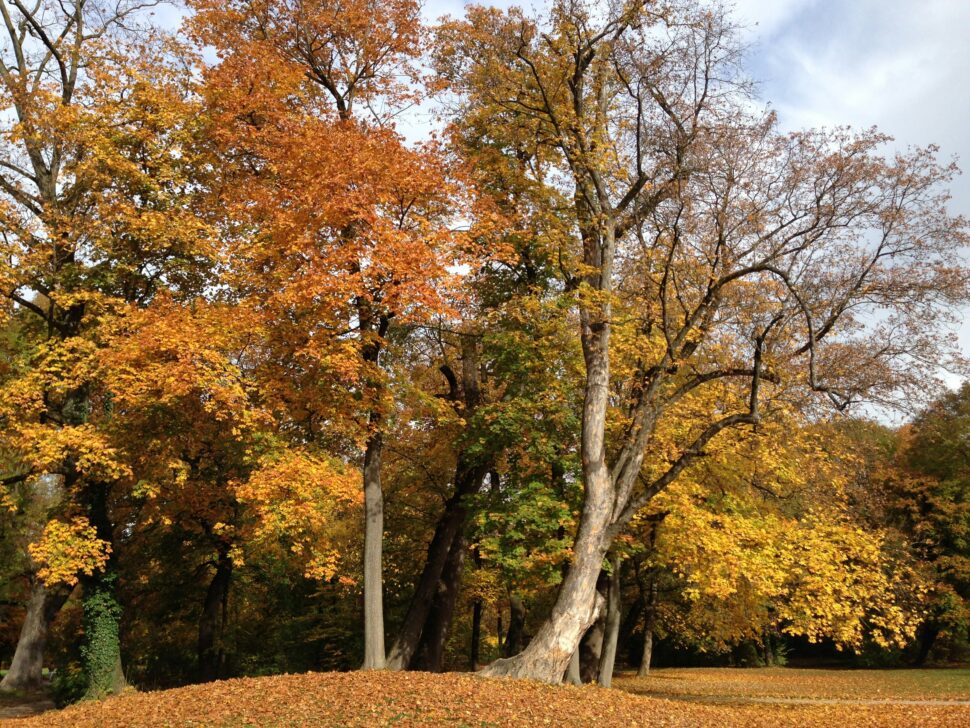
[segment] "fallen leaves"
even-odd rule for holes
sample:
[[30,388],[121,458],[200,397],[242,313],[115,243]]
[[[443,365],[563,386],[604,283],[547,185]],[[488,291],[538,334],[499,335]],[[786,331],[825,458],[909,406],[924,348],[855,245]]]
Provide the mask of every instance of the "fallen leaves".
[[854,705],[719,705],[665,700],[594,687],[551,686],[530,681],[487,679],[468,674],[358,672],[350,673],[313,673],[230,680],[152,693],[131,693],[99,703],[82,703],[58,712],[8,723],[10,728],[30,726],[112,728],[131,726],[462,726],[478,728],[510,726],[755,726],[962,726],[970,724],[970,706]]

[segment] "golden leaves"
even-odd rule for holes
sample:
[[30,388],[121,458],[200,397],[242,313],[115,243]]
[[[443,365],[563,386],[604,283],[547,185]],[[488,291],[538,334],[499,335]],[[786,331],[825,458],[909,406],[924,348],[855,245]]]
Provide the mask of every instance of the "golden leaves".
[[28,549],[32,559],[40,566],[36,575],[48,585],[61,583],[73,586],[78,583],[79,574],[90,576],[97,570],[101,569],[107,564],[111,551],[111,544],[98,538],[96,530],[85,517],[78,516],[67,522],[60,520],[51,520],[45,527],[39,542],[29,545]]

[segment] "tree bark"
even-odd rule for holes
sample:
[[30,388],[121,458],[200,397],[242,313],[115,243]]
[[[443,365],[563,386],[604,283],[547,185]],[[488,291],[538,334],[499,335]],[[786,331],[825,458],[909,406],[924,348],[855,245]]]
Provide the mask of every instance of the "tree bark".
[[[387,669],[399,670],[408,668],[422,639],[422,632],[427,628],[433,601],[442,584],[443,573],[457,541],[464,550],[462,531],[467,514],[464,504],[467,497],[480,491],[491,466],[480,457],[472,457],[466,449],[459,453],[454,475],[454,492],[447,502],[428,547],[427,557],[399,634],[387,656]],[[449,366],[443,364],[441,371],[449,382],[449,398],[466,421],[472,416],[481,401],[481,381],[477,338],[465,335],[462,340],[462,363],[460,386],[458,378]],[[460,584],[461,574],[460,569],[456,572],[455,589]],[[437,635],[431,639],[446,639],[447,635]],[[452,615],[448,615],[447,623],[450,627]],[[447,591],[453,584],[444,584]]]
[[605,628],[605,617],[602,613],[588,630],[582,639],[578,650],[579,654],[581,683],[590,684],[598,681],[600,663],[603,647]]
[[648,595],[644,609],[644,620],[643,651],[637,675],[640,677],[648,676],[652,657],[653,635],[656,619],[657,585],[655,579],[651,577],[649,586]]
[[510,595],[510,616],[508,630],[504,643],[503,654],[507,657],[516,654],[523,649],[524,635],[524,631],[526,612],[525,607],[520,597],[516,594]]
[[[117,597],[117,585],[119,577],[116,565],[116,549],[112,550],[104,570],[82,578],[84,639],[82,658],[87,679],[86,698],[101,699],[108,695],[120,693],[127,685],[122,665],[120,634],[121,605]],[[109,485],[103,483],[90,483],[87,488],[89,518],[99,539],[114,545],[113,529],[108,512]]]
[[[436,592],[442,586],[443,575],[452,550],[457,543],[463,551],[464,543],[462,532],[467,513],[462,501],[468,496],[480,491],[488,468],[472,466],[460,455],[455,477],[455,491],[446,504],[444,512],[439,520],[429,546],[426,561],[397,639],[393,645],[387,659],[387,668],[394,670],[406,669],[419,645],[422,633],[426,626]],[[460,584],[460,571],[457,577]]]
[[378,430],[371,434],[366,445],[363,470],[365,513],[364,556],[364,629],[365,645],[362,669],[367,670],[383,669],[385,665],[382,560],[383,534],[383,496],[380,471],[382,459],[383,441],[382,433]]
[[621,617],[621,572],[621,559],[618,555],[612,559],[612,572],[610,576],[606,615],[603,647],[600,660],[598,681],[601,686],[608,688],[612,686],[612,679],[616,656]]
[[579,650],[577,649],[570,658],[564,679],[568,684],[577,685],[582,685],[580,654]]
[[[225,626],[224,621],[225,617],[223,606],[226,602],[232,575],[232,562],[228,554],[228,547],[220,548],[216,565],[216,571],[206,592],[199,624],[198,645],[198,673],[200,682],[209,682],[219,678],[222,665],[222,648],[216,644],[217,633],[221,633]],[[220,628],[220,616],[223,620]]]
[[596,585],[610,541],[609,532],[615,501],[615,488],[607,459],[605,431],[610,379],[609,353],[611,306],[608,293],[612,290],[613,255],[615,250],[614,229],[608,225],[596,229],[594,212],[588,208],[577,189],[576,202],[584,244],[584,262],[594,269],[585,279],[592,289],[605,294],[601,300],[580,307],[581,339],[586,370],[581,428],[581,449],[584,492],[583,507],[573,548],[573,560],[558,595],[550,616],[524,651],[515,657],[496,661],[483,672],[487,675],[531,678],[558,684],[583,635],[596,618],[602,605],[602,599],[597,596]]
[[31,584],[31,593],[24,622],[21,629],[10,667],[0,684],[0,691],[28,691],[40,688],[44,683],[43,668],[47,635],[50,625],[70,594],[70,589],[62,588],[49,589],[36,577]]
[[465,552],[465,541],[462,535],[458,534],[453,541],[439,583],[421,638],[418,648],[410,668],[432,672],[442,672],[445,647],[447,643],[460,589]]

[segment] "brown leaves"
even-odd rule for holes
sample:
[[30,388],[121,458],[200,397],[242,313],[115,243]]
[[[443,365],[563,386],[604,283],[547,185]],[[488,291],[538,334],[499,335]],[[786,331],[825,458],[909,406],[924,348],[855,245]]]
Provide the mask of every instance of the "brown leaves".
[[86,703],[28,720],[10,722],[10,726],[58,726],[110,728],[125,726],[382,726],[589,726],[777,726],[781,725],[862,726],[961,726],[970,718],[970,708],[963,706],[865,705],[712,705],[695,702],[675,702],[593,687],[556,687],[526,681],[490,680],[465,674],[358,672],[354,673],[317,673],[231,680],[154,693],[130,694],[100,703]]

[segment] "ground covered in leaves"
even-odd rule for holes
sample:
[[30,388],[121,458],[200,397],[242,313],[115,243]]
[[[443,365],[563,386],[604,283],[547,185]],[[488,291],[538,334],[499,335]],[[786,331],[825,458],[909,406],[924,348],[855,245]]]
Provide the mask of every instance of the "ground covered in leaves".
[[[639,689],[644,681],[628,678],[619,681],[626,690],[585,687],[554,687],[525,681],[489,680],[467,674],[375,673],[313,673],[307,674],[230,680],[153,693],[132,693],[100,703],[82,704],[29,719],[4,722],[4,727],[57,726],[112,728],[118,726],[459,726],[474,728],[494,726],[780,726],[970,726],[970,705],[856,704],[787,705],[781,704],[711,704],[694,700],[666,700],[627,692]],[[665,672],[697,673],[705,685],[716,682],[714,675],[739,671],[690,671],[660,671],[646,682],[663,680]],[[759,671],[767,683],[775,677]],[[970,697],[966,686],[960,697]]]
[[892,701],[901,700],[953,700],[970,701],[970,669],[949,668],[943,669],[857,670],[833,669],[753,668],[736,669],[715,668],[654,669],[648,678],[637,678],[627,674],[619,675],[614,682],[615,686],[637,694],[658,697],[707,697],[725,701],[767,698],[790,698],[798,700]]

